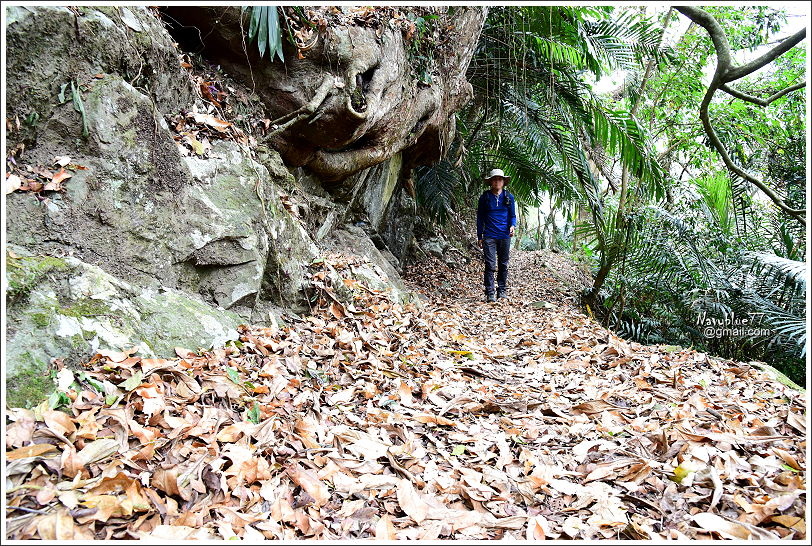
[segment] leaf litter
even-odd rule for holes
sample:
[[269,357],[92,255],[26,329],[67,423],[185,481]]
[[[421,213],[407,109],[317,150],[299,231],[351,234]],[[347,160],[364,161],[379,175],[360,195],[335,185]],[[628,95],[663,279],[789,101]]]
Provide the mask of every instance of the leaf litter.
[[[240,340],[212,350],[176,349],[177,358],[143,358],[134,351],[100,351],[77,371],[62,367],[57,376],[65,394],[32,409],[7,409],[6,460],[7,538],[14,539],[354,539],[699,539],[806,538],[806,398],[745,363],[722,360],[685,348],[641,345],[623,340],[582,313],[575,304],[573,287],[583,280],[578,267],[556,267],[561,258],[541,251],[516,253],[511,264],[513,288],[509,301],[482,303],[477,267],[454,271],[432,259],[409,270],[411,288],[425,291],[419,302],[400,304],[352,277],[361,258],[333,253],[310,266],[316,297],[312,315],[277,328],[240,327]],[[433,292],[427,292],[425,278],[439,279]]]

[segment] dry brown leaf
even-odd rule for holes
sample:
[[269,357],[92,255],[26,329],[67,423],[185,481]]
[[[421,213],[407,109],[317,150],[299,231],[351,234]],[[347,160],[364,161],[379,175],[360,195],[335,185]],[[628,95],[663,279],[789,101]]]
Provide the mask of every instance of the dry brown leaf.
[[375,526],[375,538],[379,540],[393,540],[397,539],[396,530],[390,518],[389,514],[385,514],[379,518],[379,519]]
[[572,411],[575,413],[584,413],[589,414],[598,413],[609,410],[618,409],[618,407],[604,400],[598,399],[581,403],[572,407]]
[[773,516],[771,519],[772,522],[778,523],[784,526],[795,530],[805,535],[806,531],[806,523],[804,518],[792,516],[778,515],[780,516]]
[[196,123],[204,124],[220,132],[226,132],[231,125],[232,124],[228,122],[215,117],[209,114],[197,113],[191,113],[190,115]]
[[150,486],[159,489],[169,495],[175,495],[180,496],[181,491],[178,485],[178,470],[177,466],[172,468],[166,469],[159,468],[154,471],[150,479]]
[[802,434],[806,435],[806,426],[805,421],[803,417],[790,410],[787,416],[787,423],[798,431]]
[[315,475],[309,470],[302,468],[297,462],[293,465],[286,468],[286,472],[293,482],[301,487],[314,499],[316,506],[320,507],[327,503],[330,497],[329,491],[324,483]]
[[48,410],[42,413],[46,425],[51,429],[65,436],[68,436],[76,431],[76,425],[71,417],[62,411]]
[[429,505],[423,500],[422,495],[418,493],[411,481],[405,479],[401,479],[397,489],[397,499],[402,510],[418,524],[422,523],[428,516],[429,512]]
[[799,471],[803,470],[803,469],[796,459],[791,454],[784,450],[777,448],[773,448],[773,452],[777,455],[789,466],[794,469]]
[[704,512],[692,516],[693,521],[705,530],[718,533],[724,538],[738,540],[761,539],[779,539],[778,535],[766,530],[758,528],[752,525],[745,524],[741,522],[731,521],[715,514]]
[[75,525],[74,519],[69,515],[65,509],[58,509],[53,513],[38,519],[36,527],[39,537],[44,540],[66,540],[87,539],[87,535]]
[[32,444],[6,453],[6,459],[11,460],[23,459],[24,458],[41,456],[45,454],[57,451],[56,445],[48,444]]
[[125,360],[129,357],[137,352],[137,346],[131,349],[123,352],[119,351],[107,350],[101,349],[97,351],[97,355],[108,359],[112,362],[117,363],[121,362]]
[[72,177],[73,175],[67,172],[63,167],[56,173],[55,173],[51,179],[51,183],[58,184]]
[[456,426],[456,422],[443,417],[437,415],[425,414],[414,415],[413,419],[418,422],[423,423],[430,423],[447,426]]
[[112,439],[99,439],[86,444],[82,450],[78,452],[77,456],[84,466],[104,460],[118,452],[119,445],[117,440]]

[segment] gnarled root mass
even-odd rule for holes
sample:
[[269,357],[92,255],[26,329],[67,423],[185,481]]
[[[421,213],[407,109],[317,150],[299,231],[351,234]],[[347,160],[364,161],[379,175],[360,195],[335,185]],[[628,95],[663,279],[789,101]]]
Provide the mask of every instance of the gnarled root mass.
[[[473,89],[464,77],[488,10],[479,7],[431,8],[439,18],[433,23],[434,35],[417,33],[405,13],[393,8],[308,8],[309,16],[323,23],[314,31],[308,28],[307,44],[297,47],[283,39],[285,61],[261,59],[254,44],[246,44],[244,34],[249,16],[238,8],[175,6],[165,10],[173,19],[198,29],[203,37],[203,55],[258,91],[277,126],[272,132],[272,142],[289,165],[307,167],[324,181],[339,181],[356,172],[386,160],[404,150],[409,164],[430,164],[443,156],[454,132],[454,113],[470,100]],[[421,50],[431,39],[431,52]]]

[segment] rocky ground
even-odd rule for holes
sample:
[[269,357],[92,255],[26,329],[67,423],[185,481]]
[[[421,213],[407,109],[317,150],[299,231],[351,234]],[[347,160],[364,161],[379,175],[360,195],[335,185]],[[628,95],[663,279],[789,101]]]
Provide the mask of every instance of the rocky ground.
[[[314,262],[309,273],[320,292],[310,317],[271,328],[241,328],[240,340],[207,352],[178,347],[175,359],[142,358],[132,352],[100,352],[80,369],[58,371],[59,391],[33,410],[7,409],[6,458],[7,538],[76,539],[189,538],[312,539],[593,539],[806,538],[806,397],[746,363],[726,361],[675,346],[646,346],[621,339],[579,311],[575,295],[587,279],[584,269],[561,255],[540,251],[513,254],[510,298],[491,305],[482,301],[479,261],[456,271],[432,260],[408,270],[409,287],[423,294],[416,303],[401,305],[353,277],[359,259],[337,253]],[[339,291],[351,291],[355,302],[343,305]]]

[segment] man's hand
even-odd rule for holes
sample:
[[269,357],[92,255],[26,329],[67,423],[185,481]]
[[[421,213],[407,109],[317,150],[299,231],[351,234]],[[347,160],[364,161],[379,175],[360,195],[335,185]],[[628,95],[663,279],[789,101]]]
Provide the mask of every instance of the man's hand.
[[513,226],[511,226],[509,230],[509,234],[511,238],[512,237],[514,236],[515,227]]
[[483,241],[482,239],[478,239],[478,244],[479,248],[482,248],[483,246]]

